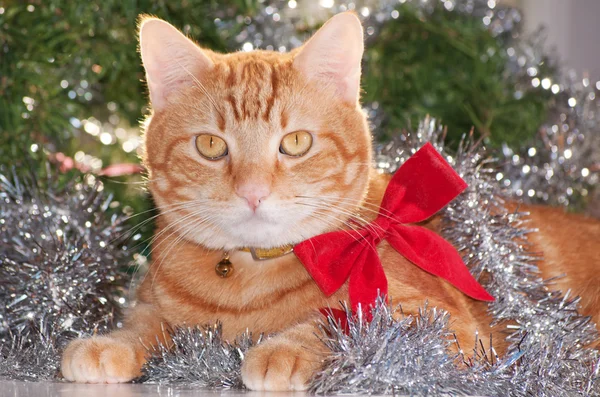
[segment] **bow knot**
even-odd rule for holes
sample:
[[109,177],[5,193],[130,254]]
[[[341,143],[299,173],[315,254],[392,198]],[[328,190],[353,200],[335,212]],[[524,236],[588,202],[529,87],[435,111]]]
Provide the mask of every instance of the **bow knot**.
[[374,243],[379,244],[383,240],[387,238],[389,234],[389,230],[392,223],[387,219],[383,217],[379,216],[373,221],[369,224],[372,229]]
[[446,280],[471,298],[492,302],[493,297],[475,280],[454,247],[440,236],[425,228],[414,224],[426,220],[435,214],[466,189],[467,185],[435,149],[431,144],[427,143],[401,166],[392,178],[384,195],[378,215],[374,221],[363,227],[355,230],[337,231],[319,235],[296,245],[294,252],[323,292],[328,296],[333,295],[347,280],[349,285],[349,296],[352,309],[356,310],[359,304],[364,308],[374,304],[378,294],[387,295],[387,280],[376,247],[382,240],[386,240],[393,248],[415,265],[430,273]]

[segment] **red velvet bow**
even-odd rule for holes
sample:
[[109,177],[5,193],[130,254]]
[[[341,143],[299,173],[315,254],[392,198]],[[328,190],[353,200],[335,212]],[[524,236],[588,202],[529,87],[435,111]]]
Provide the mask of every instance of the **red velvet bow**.
[[412,224],[426,220],[444,207],[468,186],[435,149],[431,144],[427,143],[400,167],[392,178],[384,195],[377,219],[358,230],[338,231],[322,234],[296,245],[294,251],[323,292],[329,297],[349,279],[349,296],[352,309],[356,310],[359,304],[365,309],[374,303],[378,294],[387,295],[387,280],[376,249],[377,245],[384,239],[395,249],[411,262],[426,271],[444,279],[472,298],[485,301],[495,300],[472,276],[456,250],[450,243],[435,233],[423,227]]

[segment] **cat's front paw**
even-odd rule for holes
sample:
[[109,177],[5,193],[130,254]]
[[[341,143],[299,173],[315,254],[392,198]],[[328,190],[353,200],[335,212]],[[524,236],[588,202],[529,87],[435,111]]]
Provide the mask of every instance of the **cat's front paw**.
[[251,390],[277,391],[306,390],[310,380],[317,370],[319,370],[322,364],[321,356],[312,351],[310,347],[305,347],[299,342],[294,342],[286,339],[280,340],[276,337],[249,350],[242,365],[241,371],[244,384]]
[[142,352],[136,352],[134,345],[106,336],[74,340],[68,345],[63,354],[61,365],[61,372],[66,380],[84,383],[120,383],[127,382],[141,375],[141,367],[144,360]]

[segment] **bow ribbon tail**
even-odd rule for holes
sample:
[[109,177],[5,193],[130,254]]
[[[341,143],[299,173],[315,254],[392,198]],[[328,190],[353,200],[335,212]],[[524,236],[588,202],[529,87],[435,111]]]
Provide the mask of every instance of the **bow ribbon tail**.
[[371,308],[376,302],[378,295],[386,296],[387,300],[388,284],[387,279],[376,248],[374,238],[363,240],[363,243],[369,244],[368,248],[364,249],[361,254],[351,272],[349,280],[349,294],[352,311],[356,313],[360,305],[364,316],[370,320],[371,314]]
[[[357,314],[360,306],[363,319],[370,322],[372,319],[372,314],[371,309],[375,304],[379,295],[384,296],[387,303],[388,282],[382,265],[379,258],[373,239],[366,239],[361,242],[365,247],[356,260],[356,264],[352,269],[349,278],[349,295],[352,313]],[[329,317],[336,321],[343,331],[347,334],[349,329],[348,318],[346,311],[332,308],[323,308],[319,310],[324,316]]]
[[345,310],[343,310],[327,307],[329,308],[322,308],[318,310],[324,317],[329,318],[336,323],[339,328],[347,335],[349,334],[349,321],[348,316]]
[[471,298],[483,301],[493,301],[494,299],[477,281],[471,274],[456,249],[447,241],[440,236],[425,228],[417,226],[411,226],[396,224],[391,229],[387,239],[391,245],[411,262],[426,271],[444,279]]

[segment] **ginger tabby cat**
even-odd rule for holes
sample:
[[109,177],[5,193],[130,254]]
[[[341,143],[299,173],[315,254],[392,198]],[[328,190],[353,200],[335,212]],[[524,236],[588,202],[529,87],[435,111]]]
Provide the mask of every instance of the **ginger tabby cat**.
[[[318,309],[347,299],[347,286],[327,299],[293,254],[257,262],[243,247],[269,248],[291,245],[327,231],[348,227],[349,219],[372,220],[388,180],[371,172],[371,134],[359,104],[360,70],[364,36],[358,18],[350,12],[333,17],[304,46],[289,53],[259,51],[219,54],[200,48],[168,23],[151,17],[141,20],[140,45],[153,111],[146,124],[144,162],[149,172],[149,187],[160,210],[150,269],[139,289],[138,302],[126,316],[124,328],[106,335],[72,341],[63,354],[62,373],[66,379],[79,382],[126,382],[140,375],[147,347],[162,338],[161,323],[175,325],[223,322],[225,337],[232,338],[245,330],[278,334],[248,352],[242,367],[243,382],[253,390],[305,390],[312,375],[319,369],[325,352],[315,333],[315,321],[319,316]],[[567,273],[558,286],[584,296],[582,312],[600,322],[600,289],[595,270],[600,268],[600,223],[554,209],[531,207],[533,226],[541,230],[530,237],[547,259],[540,264],[544,278]],[[475,329],[484,334],[495,332],[496,349],[504,350],[502,326],[491,329],[485,303],[472,300],[442,280],[420,270],[383,242],[378,250],[389,281],[389,296],[411,313],[425,302],[449,310],[458,339],[465,345],[473,342]],[[218,277],[214,267],[228,251],[234,270],[228,278]],[[436,231],[439,221],[434,218],[427,225]]]

